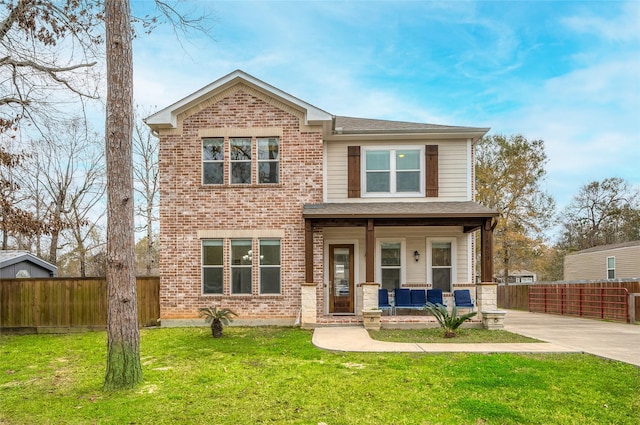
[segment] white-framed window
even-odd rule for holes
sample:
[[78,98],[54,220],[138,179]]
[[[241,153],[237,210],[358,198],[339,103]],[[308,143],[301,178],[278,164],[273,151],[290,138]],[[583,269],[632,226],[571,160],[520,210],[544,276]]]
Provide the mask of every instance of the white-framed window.
[[229,142],[230,144],[230,164],[231,184],[251,184],[252,180],[252,142],[251,138],[231,138]]
[[217,138],[202,138],[202,159],[203,163],[202,170],[203,174],[202,178],[203,184],[224,184],[224,138],[219,137]]
[[606,263],[607,265],[607,279],[615,279],[615,257],[607,257]]
[[257,157],[258,183],[262,184],[277,183],[279,182],[279,164],[280,160],[279,143],[279,139],[275,137],[268,138],[257,138]]
[[400,287],[402,282],[406,280],[406,269],[405,246],[405,241],[396,239],[378,239],[376,253],[377,259],[376,263],[379,265],[377,272],[377,281],[381,283],[382,287],[391,290]]
[[452,292],[452,286],[456,277],[456,238],[427,238],[427,271],[428,281],[434,289],[440,289],[445,292]]
[[[222,137],[204,137],[202,141],[202,181],[203,185],[244,184],[251,184],[255,181],[259,184],[277,184],[280,180],[280,139],[276,137],[233,137],[226,140]],[[226,148],[230,152],[225,160],[225,152]]]
[[252,274],[253,262],[252,239],[231,239],[230,244],[231,249],[230,252],[231,290],[231,294],[252,294]]
[[400,146],[392,148],[372,147],[362,147],[363,153],[361,157],[362,164],[361,168],[362,196],[424,196],[424,185],[425,155],[423,146]]
[[222,239],[212,239],[208,240],[202,240],[202,294],[222,294],[224,285],[224,245]]
[[279,239],[259,239],[259,245],[260,254],[259,259],[259,268],[260,294],[281,294],[281,244]]

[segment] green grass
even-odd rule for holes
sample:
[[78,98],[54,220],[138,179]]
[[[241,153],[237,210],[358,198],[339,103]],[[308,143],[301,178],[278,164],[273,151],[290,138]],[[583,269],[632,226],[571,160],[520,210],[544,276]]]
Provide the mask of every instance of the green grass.
[[454,338],[443,338],[444,330],[440,328],[427,328],[425,329],[382,329],[378,331],[368,331],[371,338],[377,340],[395,342],[428,343],[530,343],[541,342],[539,340],[501,330],[490,330],[467,328],[458,328],[455,332],[457,336]]
[[9,424],[319,424],[637,424],[640,417],[640,369],[620,362],[607,361],[588,355],[569,354],[563,355],[367,353],[338,353],[322,351],[311,346],[311,331],[289,328],[242,328],[230,327],[222,339],[213,339],[208,328],[156,329],[142,330],[141,349],[145,382],[136,389],[107,393],[100,391],[105,370],[106,336],[104,332],[67,335],[4,336],[0,341],[0,424]]

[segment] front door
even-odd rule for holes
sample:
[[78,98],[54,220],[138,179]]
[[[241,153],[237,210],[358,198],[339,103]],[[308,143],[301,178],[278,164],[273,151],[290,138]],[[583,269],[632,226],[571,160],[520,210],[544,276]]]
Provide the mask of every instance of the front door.
[[329,313],[354,313],[354,245],[339,244],[341,245],[329,245],[329,260],[330,264],[329,271]]

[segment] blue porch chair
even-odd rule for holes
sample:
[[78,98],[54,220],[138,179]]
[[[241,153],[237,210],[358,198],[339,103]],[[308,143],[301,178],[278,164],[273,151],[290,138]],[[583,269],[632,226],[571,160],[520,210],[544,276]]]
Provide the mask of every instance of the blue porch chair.
[[421,309],[425,307],[427,302],[426,295],[426,291],[423,289],[413,289],[415,290],[411,290],[411,303],[413,308],[416,309]]
[[378,290],[378,308],[384,311],[389,309],[393,314],[393,307],[394,306],[389,303],[389,296],[388,289],[382,288]]
[[412,308],[411,299],[410,289],[406,288],[397,288],[394,290],[395,298],[395,304],[394,306],[396,313],[398,308],[407,309]]
[[463,290],[454,290],[454,303],[457,308],[471,308],[471,311],[474,311],[475,307],[475,303],[471,296],[470,291],[467,289]]
[[430,289],[428,290],[427,291],[427,302],[428,302],[435,305],[441,305],[446,307],[446,305],[443,300],[443,291],[440,289]]

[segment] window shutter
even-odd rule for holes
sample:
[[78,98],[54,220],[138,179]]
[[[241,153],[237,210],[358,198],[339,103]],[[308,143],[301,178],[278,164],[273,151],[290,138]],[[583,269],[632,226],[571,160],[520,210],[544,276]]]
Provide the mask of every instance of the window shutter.
[[360,180],[361,176],[360,169],[360,146],[348,146],[348,198],[360,198]]
[[426,161],[425,163],[426,171],[425,169],[426,186],[425,184],[426,197],[438,197],[438,145],[426,145],[425,148]]

